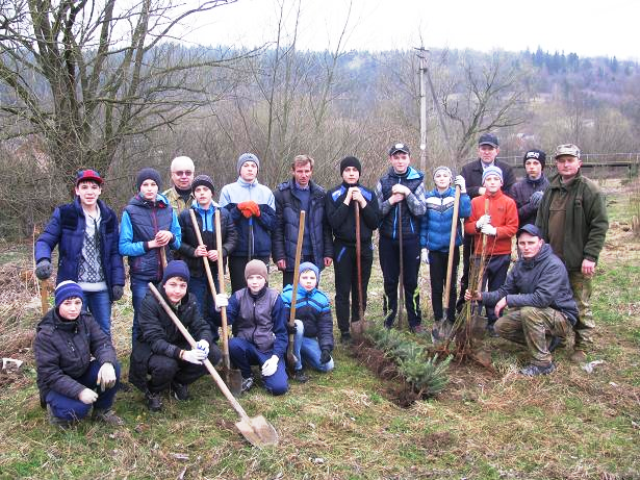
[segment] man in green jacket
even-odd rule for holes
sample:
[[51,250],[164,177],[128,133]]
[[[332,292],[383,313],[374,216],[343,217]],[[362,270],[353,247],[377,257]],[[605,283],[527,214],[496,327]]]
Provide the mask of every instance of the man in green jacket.
[[579,309],[579,317],[575,327],[576,338],[572,360],[577,363],[583,362],[587,359],[586,352],[593,344],[593,330],[595,326],[589,300],[592,292],[592,279],[595,273],[598,257],[604,245],[608,224],[605,200],[604,195],[595,183],[582,175],[580,170],[582,165],[579,148],[571,143],[557,146],[555,157],[558,174],[550,178],[550,185],[543,196],[538,212],[536,224],[540,229],[546,242],[550,244],[555,254],[563,260],[568,271],[574,298]]

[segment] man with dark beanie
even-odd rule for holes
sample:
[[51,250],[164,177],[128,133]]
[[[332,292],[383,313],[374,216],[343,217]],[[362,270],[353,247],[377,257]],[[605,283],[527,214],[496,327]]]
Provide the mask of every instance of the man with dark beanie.
[[512,187],[511,196],[515,200],[518,209],[519,225],[535,224],[538,207],[545,191],[549,184],[549,180],[545,176],[543,171],[545,166],[546,156],[545,152],[537,149],[533,149],[526,152],[523,159],[526,176]]
[[[342,342],[347,342],[351,339],[350,330],[350,322],[359,322],[359,290],[363,293],[362,303],[363,311],[366,306],[366,295],[373,259],[373,250],[372,239],[373,231],[377,229],[380,218],[378,202],[375,192],[360,185],[359,181],[362,169],[360,161],[356,157],[347,156],[340,163],[340,172],[343,182],[327,193],[325,201],[325,211],[328,222],[332,230],[334,258],[336,314]],[[356,249],[356,223],[355,208],[360,208],[361,277],[362,285],[358,285]],[[349,303],[349,294],[351,293],[351,307]]]
[[[218,339],[218,328],[221,324],[219,313],[215,312],[214,304],[204,265],[203,258],[207,258],[217,291],[219,290],[218,275],[218,253],[214,218],[216,210],[220,211],[222,251],[224,264],[228,256],[235,248],[237,241],[237,233],[229,211],[221,207],[212,200],[214,189],[211,178],[206,175],[199,175],[194,180],[192,184],[193,193],[196,201],[188,208],[182,211],[179,216],[179,221],[182,232],[182,242],[178,251],[187,264],[190,272],[189,290],[196,298],[203,317],[212,330],[214,341]],[[195,211],[199,229],[204,245],[200,245],[190,214],[191,210]]]
[[193,338],[198,339],[196,347],[192,348],[152,292],[148,292],[141,305],[139,324],[140,334],[134,341],[131,356],[129,380],[145,394],[149,409],[154,412],[162,409],[161,393],[170,389],[177,400],[182,401],[189,399],[187,386],[208,372],[202,362],[208,358],[214,366],[221,360],[222,356],[218,347],[212,343],[212,333],[200,313],[195,297],[186,290],[190,278],[189,269],[185,262],[178,260],[169,263],[164,272],[160,293]]
[[132,338],[135,339],[138,333],[138,309],[147,292],[149,282],[158,283],[161,279],[163,274],[162,257],[159,249],[165,249],[167,259],[171,259],[170,250],[177,250],[181,242],[181,231],[176,214],[166,198],[157,192],[162,184],[160,175],[154,168],[144,168],[137,174],[136,185],[138,192],[129,202],[122,215],[119,243],[119,250],[121,255],[128,256],[130,271],[132,298],[134,313],[132,332]]

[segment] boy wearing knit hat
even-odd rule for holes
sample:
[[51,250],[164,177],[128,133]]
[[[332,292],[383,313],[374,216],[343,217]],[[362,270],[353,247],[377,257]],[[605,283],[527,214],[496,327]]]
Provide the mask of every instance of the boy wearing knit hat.
[[130,271],[132,298],[134,313],[132,332],[132,340],[135,341],[138,334],[138,311],[141,303],[147,292],[149,282],[157,283],[162,279],[163,271],[161,249],[165,250],[167,259],[171,259],[170,250],[177,250],[181,242],[181,231],[176,214],[166,198],[158,192],[162,184],[160,175],[154,168],[143,168],[136,177],[136,185],[138,192],[129,202],[124,210],[121,221],[119,244],[120,255],[128,256]]
[[[514,200],[504,194],[501,189],[503,182],[503,171],[494,165],[484,169],[482,181],[486,193],[471,200],[471,214],[465,223],[465,234],[474,237],[475,243],[475,252],[477,259],[484,255],[486,268],[484,275],[483,284],[478,288],[482,290],[486,282],[488,291],[495,291],[505,283],[510,263],[512,247],[512,239],[518,230],[518,221],[517,208]],[[493,327],[498,317],[492,308],[486,308],[488,322],[487,331],[492,336],[497,336]],[[487,238],[486,246],[483,251],[483,235]],[[485,209],[488,202],[488,210]]]
[[[182,240],[179,251],[189,268],[190,273],[189,290],[195,296],[203,316],[209,325],[213,333],[214,341],[218,340],[218,329],[220,325],[220,315],[215,310],[211,291],[206,273],[203,259],[207,258],[217,292],[219,288],[218,279],[218,253],[214,218],[216,209],[220,211],[221,234],[223,259],[223,265],[229,254],[234,250],[237,243],[237,233],[230,214],[228,210],[222,208],[212,199],[214,191],[213,183],[210,177],[206,175],[198,175],[193,181],[192,185],[195,202],[188,208],[182,211],[179,216],[179,222],[182,233]],[[191,209],[195,212],[203,244],[199,244],[197,235],[190,214]]]
[[194,339],[198,339],[196,347],[192,348],[153,294],[149,291],[140,306],[139,327],[140,333],[133,346],[130,363],[129,380],[145,394],[149,410],[154,412],[162,409],[162,392],[170,390],[178,401],[188,400],[188,386],[208,372],[202,362],[208,358],[214,366],[222,359],[221,352],[213,342],[212,333],[200,313],[195,297],[186,291],[190,276],[188,267],[184,261],[176,260],[168,263],[164,271],[160,292],[181,322]]
[[[304,372],[304,367],[308,366],[320,372],[328,372],[334,368],[334,362],[331,356],[334,347],[333,326],[330,303],[328,297],[317,288],[319,281],[320,272],[317,266],[310,262],[303,262],[299,268],[299,282],[297,286],[296,301],[296,317],[295,324],[292,328],[287,323],[287,330],[294,335],[294,352],[297,362],[292,373],[292,378],[304,384],[309,378]],[[289,319],[294,286],[288,285],[281,294],[285,307],[285,316]]]
[[[363,312],[366,307],[366,294],[370,277],[373,258],[373,247],[372,243],[373,231],[377,229],[380,219],[380,212],[375,192],[362,186],[359,182],[362,168],[360,161],[356,157],[347,156],[340,163],[340,174],[343,182],[329,191],[325,200],[325,209],[327,220],[332,230],[334,258],[336,315],[342,343],[351,341],[350,324],[361,320],[359,314],[359,291],[363,292],[362,305]],[[359,221],[360,225],[360,257],[362,286],[358,285],[358,277],[356,251],[356,208],[360,209]]]
[[37,326],[34,348],[37,371],[37,382],[40,394],[41,405],[47,408],[50,424],[65,428],[86,417],[93,406],[92,419],[117,426],[125,423],[111,410],[118,388],[120,370],[115,351],[108,336],[103,332],[91,314],[82,309],[84,290],[77,284],[69,279],[58,284],[55,291],[55,308],[49,311]]
[[544,151],[533,149],[526,152],[523,158],[523,164],[526,173],[525,177],[513,186],[511,192],[511,196],[516,202],[518,209],[519,223],[520,227],[529,224],[534,224],[536,219],[538,208],[544,192],[549,185],[549,181],[544,174],[544,170],[546,159],[546,155]]
[[95,170],[88,169],[77,172],[74,202],[56,208],[49,222],[35,244],[36,275],[41,281],[50,278],[52,271],[51,259],[53,250],[58,246],[58,270],[56,279],[58,283],[68,280],[78,282],[84,293],[83,309],[91,312],[103,331],[110,337],[111,311],[111,303],[122,298],[125,281],[123,260],[118,250],[118,220],[115,212],[99,199],[102,192],[103,180]]
[[242,372],[242,393],[247,391],[255,384],[251,366],[259,365],[265,389],[275,396],[284,394],[288,389],[288,384],[285,366],[285,357],[288,343],[285,310],[282,300],[278,292],[268,286],[268,271],[264,262],[254,259],[247,263],[245,270],[245,278],[247,286],[233,293],[227,301],[225,294],[218,294],[215,301],[218,307],[227,307],[227,318],[232,327],[233,338],[229,340],[229,351],[231,362]]
[[[445,166],[439,166],[434,170],[433,179],[436,187],[425,195],[427,210],[421,221],[421,231],[420,242],[422,249],[421,258],[423,262],[430,264],[430,273],[433,313],[434,311],[434,327],[432,331],[432,336],[436,341],[439,337],[438,322],[445,318],[452,324],[455,320],[455,311],[457,288],[456,282],[462,242],[462,234],[463,230],[461,220],[469,217],[471,210],[471,202],[466,190],[465,179],[460,175],[456,176],[452,186],[453,175],[451,169]],[[449,251],[450,246],[456,186],[460,187],[460,198],[458,216],[458,224],[456,228],[454,252]],[[453,263],[448,308],[447,312],[443,312],[443,293],[446,280],[449,255],[453,255]]]
[[251,153],[244,153],[238,158],[237,165],[238,178],[236,182],[224,186],[220,195],[220,206],[228,210],[238,233],[238,241],[235,249],[229,256],[229,267],[232,291],[234,292],[246,286],[244,275],[245,266],[251,259],[258,259],[268,264],[271,253],[271,235],[275,228],[276,222],[276,209],[274,196],[269,188],[259,183],[257,179],[260,166],[260,162],[257,156]]

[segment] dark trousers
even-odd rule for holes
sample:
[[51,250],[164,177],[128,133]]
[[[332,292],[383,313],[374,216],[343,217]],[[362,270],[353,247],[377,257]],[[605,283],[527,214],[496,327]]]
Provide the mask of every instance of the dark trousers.
[[[232,293],[246,287],[245,270],[246,264],[251,260],[246,256],[228,256],[228,263],[230,275]],[[268,267],[269,261],[269,256],[265,257],[253,257],[252,259],[262,260]]]
[[[178,359],[162,355],[152,354],[148,361],[148,371],[151,377],[148,383],[149,391],[153,393],[160,392],[169,389],[172,382],[188,385],[207,373],[205,365],[197,365]],[[222,356],[218,347],[215,344],[211,344],[208,358],[214,366],[221,360]]]
[[[288,271],[288,270],[283,272],[283,289],[288,285],[292,285],[294,277],[294,270]],[[306,262],[310,262],[314,264],[318,267],[320,271],[323,269],[323,263],[316,263],[314,255],[310,254],[311,255],[306,255],[302,254],[301,257],[301,263]],[[286,265],[288,266],[293,267],[293,265]]]
[[[511,254],[506,254],[504,255],[496,255],[486,258],[486,267],[482,282],[483,288],[486,284],[486,288],[480,290],[493,291],[498,289],[503,285],[506,280],[511,259]],[[495,315],[493,307],[486,307],[486,315],[488,320],[488,324],[491,325],[495,323],[498,317]]]
[[457,311],[460,312],[465,304],[464,296],[468,288],[469,280],[470,257],[474,247],[474,235],[465,235],[463,241],[463,272],[460,281],[460,294],[456,306]]
[[[381,235],[379,247],[380,262],[384,280],[384,294],[383,311],[385,318],[385,326],[392,327],[398,308],[398,287],[400,272],[400,262],[399,241]],[[420,264],[420,247],[418,237],[403,238],[403,279],[405,302],[409,324],[413,328],[421,323],[420,299],[418,285],[418,275]]]
[[[443,309],[443,294],[446,280],[446,276],[449,256],[449,252],[429,251],[430,272],[431,282],[432,302],[435,322],[444,318]],[[456,293],[457,287],[456,282],[460,256],[459,247],[456,246],[453,253],[453,263],[449,301],[449,307],[447,311],[447,318],[452,324],[455,320],[455,310],[457,294]]]
[[[359,321],[359,294],[356,250],[355,246],[349,246],[336,239],[334,246],[335,257],[334,264],[335,287],[336,291],[335,300],[335,307],[338,326],[342,333],[349,332],[350,326],[350,312],[352,322]],[[363,245],[361,253],[362,298],[363,312],[365,311],[367,298],[367,289],[370,277],[373,258],[373,252],[370,245]],[[351,292],[351,307],[348,303]]]
[[[261,366],[273,355],[273,351],[266,353],[259,351],[254,344],[242,338],[234,337],[229,340],[229,352],[231,361],[241,372],[243,378],[248,378],[252,376],[251,366],[255,365]],[[288,379],[285,366],[285,359],[280,359],[278,363],[276,371],[273,375],[266,377],[262,377],[265,388],[272,394],[276,396],[286,393],[288,389]]]
[[[189,283],[189,290],[196,298],[202,316],[211,328],[213,335],[213,341],[217,342],[219,335],[219,328],[221,325],[221,318],[220,313],[215,311],[215,305],[207,276],[206,275],[199,277],[191,277]],[[213,274],[214,285],[218,292],[218,288],[217,274]]]

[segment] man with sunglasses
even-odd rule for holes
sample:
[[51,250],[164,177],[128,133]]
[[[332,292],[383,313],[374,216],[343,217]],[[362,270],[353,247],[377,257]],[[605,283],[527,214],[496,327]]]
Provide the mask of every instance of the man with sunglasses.
[[162,193],[166,197],[178,216],[183,209],[189,208],[194,199],[192,191],[192,185],[194,178],[195,167],[192,159],[186,156],[178,156],[172,160],[171,167],[171,177],[172,187]]

